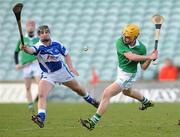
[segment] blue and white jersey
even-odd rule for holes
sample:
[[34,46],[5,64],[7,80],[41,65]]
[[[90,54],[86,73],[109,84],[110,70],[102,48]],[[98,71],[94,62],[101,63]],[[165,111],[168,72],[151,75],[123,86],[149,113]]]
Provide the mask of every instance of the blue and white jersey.
[[68,50],[62,45],[61,46],[60,42],[54,41],[51,42],[51,45],[47,46],[45,45],[40,41],[37,43],[32,47],[34,51],[34,53],[37,57],[40,67],[41,68],[43,72],[45,72],[49,73],[50,72],[54,72],[62,68],[63,62],[61,58],[62,56],[66,56],[68,54]]

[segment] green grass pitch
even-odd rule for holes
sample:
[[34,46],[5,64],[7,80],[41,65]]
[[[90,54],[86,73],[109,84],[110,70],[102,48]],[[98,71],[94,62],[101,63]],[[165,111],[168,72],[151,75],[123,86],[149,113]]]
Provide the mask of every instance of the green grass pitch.
[[163,104],[159,103],[154,105],[156,106],[145,111],[141,111],[137,109],[139,104],[138,103],[122,104],[110,104],[107,113],[103,116],[101,120],[93,131],[89,131],[80,125],[79,121],[78,123],[79,118],[87,118],[93,115],[96,111],[96,109],[89,105],[84,103],[68,103],[48,103],[47,120],[43,129],[41,129],[30,120],[32,115],[28,112],[26,104],[0,104],[0,137],[180,137],[180,127],[177,123],[180,118],[180,104],[176,103],[169,103]]

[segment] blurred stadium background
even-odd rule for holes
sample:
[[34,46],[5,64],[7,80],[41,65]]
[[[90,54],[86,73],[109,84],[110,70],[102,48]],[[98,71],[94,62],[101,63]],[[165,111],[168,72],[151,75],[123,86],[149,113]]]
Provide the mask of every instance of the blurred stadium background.
[[[165,58],[169,57],[174,60],[175,65],[180,66],[180,50],[179,46],[180,38],[179,40],[180,31],[179,33],[180,25],[179,26],[180,18],[179,19],[180,12],[180,1],[174,0],[159,0],[153,1],[141,0],[143,1],[135,0],[90,0],[58,0],[54,1],[48,0],[33,0],[29,1],[25,0],[0,0],[0,44],[0,79],[1,83],[15,83],[23,80],[21,71],[16,71],[13,56],[16,43],[19,38],[19,35],[15,18],[12,12],[12,8],[15,3],[22,2],[24,5],[22,16],[23,29],[25,33],[25,22],[29,19],[34,19],[37,23],[37,25],[48,24],[51,30],[52,38],[60,41],[69,49],[74,65],[80,73],[80,77],[76,78],[84,85],[87,86],[91,78],[91,74],[92,68],[95,68],[97,74],[102,82],[99,84],[110,82],[116,79],[116,72],[117,60],[115,48],[115,41],[121,34],[122,27],[128,23],[137,23],[141,28],[141,34],[140,38],[146,45],[149,52],[152,51],[154,44],[154,26],[151,20],[152,15],[158,13],[165,17],[165,21],[162,27],[159,46],[159,59],[160,64],[156,65],[151,65],[147,71],[143,71],[139,70],[138,74],[139,80],[146,82],[153,81],[156,83],[156,78],[159,67]],[[24,87],[10,86],[5,86],[1,86],[1,97],[8,97],[12,90],[18,91]],[[65,96],[69,90],[65,88],[61,88],[63,96]],[[83,51],[83,47],[89,47],[88,51]],[[106,84],[100,87],[105,87]],[[103,90],[101,88],[97,90]],[[4,90],[8,91],[10,92],[5,92]]]
[[[25,22],[29,19],[34,19],[37,23],[37,25],[44,24],[48,24],[51,29],[51,33],[53,38],[62,42],[70,51],[72,57],[73,63],[79,72],[80,74],[79,80],[85,83],[89,81],[91,76],[91,68],[95,68],[98,75],[101,81],[113,81],[116,77],[116,73],[117,59],[115,49],[115,40],[120,36],[122,27],[128,23],[137,23],[141,28],[141,34],[140,39],[146,44],[148,51],[152,51],[154,43],[154,26],[151,21],[151,17],[156,13],[160,14],[165,17],[165,22],[163,25],[160,38],[159,49],[159,62],[163,62],[166,57],[173,58],[174,63],[179,66],[180,62],[180,50],[179,45],[180,39],[178,39],[179,35],[179,26],[180,2],[176,0],[167,1],[169,0],[146,1],[132,0],[128,1],[124,0],[106,0],[102,1],[98,0],[94,0],[90,1],[86,0],[59,0],[55,1],[45,0],[18,1],[14,0],[0,0],[0,36],[0,63],[1,61],[0,70],[0,80],[9,82],[22,81],[22,73],[15,70],[15,67],[13,57],[15,45],[19,36],[15,19],[12,13],[12,6],[18,2],[23,2],[24,6],[22,14],[23,29],[25,33]],[[147,71],[139,71],[139,77],[142,80],[155,80],[157,75],[159,65],[151,65]],[[84,45],[90,49],[87,52],[83,52]]]
[[[23,80],[21,71],[16,71],[13,56],[16,43],[19,38],[19,35],[16,21],[12,11],[13,5],[18,2],[22,2],[24,6],[22,13],[22,21],[23,31],[25,34],[25,22],[29,19],[35,20],[38,25],[46,24],[50,26],[52,38],[61,41],[69,50],[75,67],[81,75],[77,79],[89,90],[92,95],[99,99],[102,91],[107,85],[116,79],[116,74],[117,58],[115,48],[115,42],[118,37],[120,37],[122,27],[128,23],[137,23],[141,28],[141,34],[140,38],[145,44],[149,52],[151,52],[154,46],[154,33],[155,28],[151,20],[152,16],[157,13],[161,14],[166,19],[162,27],[159,45],[159,65],[151,65],[147,71],[142,71],[139,69],[138,75],[139,81],[135,84],[135,88],[138,89],[150,99],[156,102],[180,102],[180,87],[179,80],[172,82],[158,82],[156,79],[158,70],[164,59],[168,57],[172,59],[176,66],[180,67],[180,49],[179,45],[180,41],[180,24],[179,26],[180,18],[180,0],[0,0],[0,82],[0,103],[26,102]],[[48,100],[71,102],[80,102],[83,100],[70,90],[62,86],[57,86],[50,94]],[[95,68],[97,74],[100,80],[99,84],[93,85],[89,82],[91,79],[92,68]],[[135,101],[120,94],[112,99],[112,102],[133,102]],[[33,97],[35,97],[37,92],[37,86],[33,84]],[[169,136],[176,137],[180,134],[168,134]],[[179,115],[172,110],[172,114],[177,114],[176,116],[170,115],[175,118]],[[88,47],[89,51],[83,51],[83,47]],[[6,110],[1,105],[1,111]],[[167,136],[165,132],[162,137]],[[87,134],[77,134],[83,136]],[[138,132],[136,137],[140,137]],[[57,128],[55,124],[54,126],[55,130]],[[7,106],[11,108],[11,104]],[[150,120],[154,120],[155,116]],[[3,118],[6,114],[4,112]],[[140,129],[136,131],[141,131],[141,128]],[[130,137],[131,133],[127,136]],[[148,137],[152,137],[150,134]],[[165,123],[160,123],[161,125]]]

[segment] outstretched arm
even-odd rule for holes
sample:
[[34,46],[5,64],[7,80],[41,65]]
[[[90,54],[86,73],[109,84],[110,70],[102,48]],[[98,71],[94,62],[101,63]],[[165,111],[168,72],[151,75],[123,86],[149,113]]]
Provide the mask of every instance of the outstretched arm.
[[69,54],[68,54],[64,57],[65,59],[65,61],[70,71],[74,73],[74,74],[78,76],[79,75],[77,71],[75,69],[72,64],[71,58]]
[[25,45],[21,45],[20,48],[20,49],[29,54],[32,54],[36,52],[31,48]]

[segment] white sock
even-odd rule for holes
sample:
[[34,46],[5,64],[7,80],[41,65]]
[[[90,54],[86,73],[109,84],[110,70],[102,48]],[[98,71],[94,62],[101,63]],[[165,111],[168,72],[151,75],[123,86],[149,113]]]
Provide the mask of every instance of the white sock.
[[39,108],[38,110],[38,114],[41,113],[46,113],[46,110],[44,109]]
[[87,98],[89,95],[89,93],[87,91],[84,96],[83,97],[83,98]]

